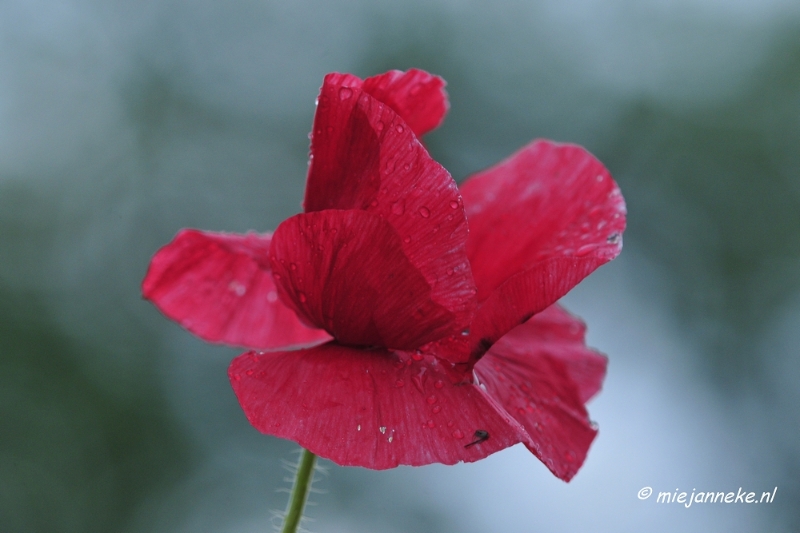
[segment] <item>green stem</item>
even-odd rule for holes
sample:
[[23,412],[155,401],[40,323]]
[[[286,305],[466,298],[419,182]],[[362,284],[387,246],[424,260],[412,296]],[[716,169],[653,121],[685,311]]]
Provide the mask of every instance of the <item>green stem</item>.
[[316,455],[307,450],[303,449],[285,517],[283,529],[283,533],[296,533],[298,526],[300,522],[310,489],[316,460]]

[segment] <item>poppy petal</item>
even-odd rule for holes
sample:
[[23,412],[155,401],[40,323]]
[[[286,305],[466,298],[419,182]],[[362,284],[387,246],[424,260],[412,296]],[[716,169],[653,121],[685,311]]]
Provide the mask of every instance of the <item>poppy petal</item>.
[[271,238],[269,234],[248,233],[244,235],[204,232],[188,229],[180,231],[171,242],[159,250],[152,259],[142,285],[143,295],[154,303],[164,314],[195,334],[207,341],[260,349],[268,349],[307,345],[329,340],[330,336],[322,330],[309,328],[301,323],[293,311],[280,301],[272,275],[268,257]]
[[429,283],[404,253],[401,238],[388,222],[376,214],[354,210],[328,210],[296,215],[281,224],[274,234],[270,255],[273,271],[282,297],[306,322],[325,329],[342,344],[412,349],[453,332],[458,325],[454,322],[455,314],[450,310],[462,305],[458,298],[436,298]]
[[[520,333],[509,334],[494,345],[473,369],[489,395],[496,399],[500,405],[524,427],[531,439],[526,445],[556,476],[568,482],[582,465],[597,431],[588,418],[583,399],[593,387],[596,376],[589,378],[583,389],[573,380],[573,376],[580,373],[573,359],[581,357],[580,352],[575,352],[571,341],[561,338],[562,332],[555,330],[546,321],[534,325]],[[537,339],[537,333],[545,333],[545,339]]]
[[363,90],[378,100],[390,106],[406,123],[413,131],[418,138],[442,124],[449,107],[448,95],[444,89],[445,81],[441,78],[419,69],[410,69],[405,72],[394,70],[381,75],[368,78],[364,81]]
[[624,201],[616,184],[600,162],[581,147],[538,140],[525,147],[500,164],[469,178],[461,188],[470,225],[467,251],[481,303],[471,330],[473,357],[479,357],[493,343],[512,328],[553,304],[593,271],[619,254],[626,221]]
[[565,365],[568,375],[577,387],[580,401],[585,403],[600,391],[605,376],[608,361],[605,356],[587,347],[585,343],[586,327],[582,320],[572,315],[559,305],[555,304],[508,332],[499,342],[503,345],[511,345],[516,353],[522,353],[534,346],[537,350],[562,361]]
[[518,422],[502,410],[480,387],[461,383],[462,374],[454,374],[449,365],[429,356],[382,350],[364,350],[329,343],[313,348],[289,352],[247,353],[235,358],[229,369],[231,384],[250,423],[261,432],[292,440],[314,453],[341,465],[383,469],[404,465],[418,466],[433,463],[450,464],[475,461],[529,438]]
[[604,166],[582,147],[537,140],[526,146],[501,163],[469,178],[461,187],[470,228],[467,252],[471,263],[480,301],[486,300],[492,292],[512,276],[550,258],[559,257],[596,257],[598,266],[616,257],[622,248],[621,236],[625,226],[625,204],[617,186]]
[[432,296],[435,301],[453,300],[460,303],[449,307],[456,315],[456,322],[463,327],[468,326],[474,312],[476,292],[466,251],[468,229],[462,201],[456,183],[445,169],[433,160],[402,119],[389,107],[359,89],[346,86],[341,75],[327,76],[322,88],[312,134],[311,159],[304,206],[307,213],[328,209],[357,209],[376,214],[388,222],[401,238],[404,253],[432,287]]

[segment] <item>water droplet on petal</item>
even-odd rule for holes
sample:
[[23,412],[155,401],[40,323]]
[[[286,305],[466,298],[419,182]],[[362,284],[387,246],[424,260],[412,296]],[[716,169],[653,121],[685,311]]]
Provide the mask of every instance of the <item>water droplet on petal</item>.
[[376,207],[378,206],[378,202],[377,199],[375,199],[371,201],[370,204],[372,207]]
[[427,403],[431,405],[436,403],[437,401],[437,397],[433,395],[431,395],[426,399]]
[[580,247],[575,251],[576,255],[580,257],[583,256],[587,255],[596,249],[597,245],[595,244],[588,244]]
[[271,303],[275,303],[278,299],[278,295],[276,291],[269,291],[267,295],[267,301]]
[[346,87],[342,87],[339,91],[339,96],[341,100],[345,100],[350,98],[352,95],[352,91],[350,88]]
[[407,236],[403,239],[404,243],[408,244],[409,243],[411,242],[411,238]]
[[434,405],[432,409],[432,411],[434,414],[438,414],[441,410],[441,406],[437,405]]
[[429,419],[427,422],[427,427],[432,428],[436,427],[435,426],[435,424],[433,420]]
[[405,209],[404,200],[397,200],[399,201],[393,203],[391,207],[391,210],[393,214],[398,215],[402,215],[405,211]]
[[454,422],[450,421],[447,424],[447,426],[448,428],[452,428],[454,426]]
[[439,389],[443,388],[444,384],[442,380],[438,380],[434,383],[434,387],[437,389]]
[[300,292],[298,294],[298,298],[301,303],[303,303],[307,302],[307,298],[305,294],[306,293]]
[[383,434],[385,434],[386,428],[385,426],[381,426],[380,428],[379,426],[379,431]]
[[463,432],[457,429],[452,434],[453,437],[457,439],[461,439],[465,437],[464,436]]
[[459,205],[460,204],[456,201],[454,200],[449,203],[451,204],[449,204],[452,209],[457,209]]
[[376,124],[376,128],[378,131],[382,131],[383,130],[385,126],[383,122],[382,121],[378,121]]
[[423,206],[419,208],[419,214],[424,218],[428,218],[430,215],[430,211],[427,207]]
[[404,127],[403,125],[399,124],[396,127],[396,131],[399,133],[403,133],[405,128]]
[[297,267],[296,263],[291,263],[290,265],[290,269],[294,271],[298,270],[297,269]]
[[405,384],[404,380],[400,379],[396,380],[395,384],[397,388],[402,388]]
[[273,276],[276,281],[279,281],[281,279],[281,275],[277,273],[273,273]]
[[241,375],[237,373],[238,374],[233,374],[233,378],[237,381],[241,380]]
[[424,359],[424,357],[420,351],[417,351],[411,356],[414,361],[420,361]]

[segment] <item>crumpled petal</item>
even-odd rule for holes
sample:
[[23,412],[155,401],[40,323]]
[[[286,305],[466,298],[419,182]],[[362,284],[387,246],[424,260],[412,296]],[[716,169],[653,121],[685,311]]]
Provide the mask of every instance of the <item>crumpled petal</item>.
[[581,323],[559,308],[555,306],[534,317],[505,336],[492,347],[473,369],[490,395],[525,428],[530,438],[526,445],[556,476],[568,482],[577,472],[583,463],[597,431],[590,421],[584,406],[585,401],[599,390],[605,373],[606,358],[586,348],[583,342],[584,329]]
[[[404,465],[418,466],[433,463],[450,464],[475,461],[528,438],[517,421],[506,413],[479,387],[463,382],[463,374],[455,373],[447,364],[433,357],[379,349],[364,350],[329,344],[292,352],[247,353],[235,358],[229,369],[231,384],[250,423],[261,432],[292,440],[314,453],[341,465],[383,469]],[[481,439],[475,436],[478,431],[486,432],[489,438]]]
[[152,259],[142,287],[144,297],[152,301],[164,314],[195,334],[207,341],[260,349],[286,348],[313,344],[329,340],[330,336],[322,330],[309,328],[301,323],[295,314],[280,301],[272,275],[268,257],[271,235],[250,233],[244,235],[204,232],[189,229],[180,231],[171,242],[159,250]]
[[457,185],[447,171],[432,159],[405,122],[389,107],[358,88],[348,86],[352,79],[338,74],[327,76],[321,90],[312,136],[310,165],[304,207],[307,213],[326,209],[361,210],[376,214],[388,222],[402,239],[403,252],[424,277],[432,289],[432,297],[436,302],[451,298],[460,304],[452,308],[461,327],[466,327],[471,321],[475,306],[475,289],[466,250],[468,229],[462,201]]
[[363,88],[366,92],[378,100],[390,106],[406,123],[413,131],[418,138],[442,124],[449,107],[448,95],[444,89],[446,83],[442,78],[418,69],[410,69],[405,72],[394,70],[381,75],[370,77],[364,81]]
[[473,326],[473,348],[479,352],[486,342],[493,342],[516,325],[555,302],[596,268],[617,256],[621,249],[626,214],[624,201],[616,184],[601,163],[581,147],[537,140],[498,165],[471,177],[461,187],[470,227],[467,249],[481,305],[475,319],[482,331],[478,334]]
[[554,304],[529,320],[513,329],[501,339],[500,344],[513,346],[515,351],[522,353],[534,346],[540,352],[559,359],[566,365],[566,370],[570,378],[577,387],[580,400],[584,404],[600,391],[606,372],[608,361],[605,356],[587,347],[585,343],[586,327],[582,320],[568,312],[558,304]]
[[369,212],[352,210],[328,210],[297,215],[283,222],[274,233],[270,254],[273,272],[283,299],[309,324],[325,329],[342,344],[410,349],[453,332],[458,326],[453,308],[460,309],[461,301],[457,298],[436,299],[426,279],[404,254],[401,239],[390,225],[378,215]]

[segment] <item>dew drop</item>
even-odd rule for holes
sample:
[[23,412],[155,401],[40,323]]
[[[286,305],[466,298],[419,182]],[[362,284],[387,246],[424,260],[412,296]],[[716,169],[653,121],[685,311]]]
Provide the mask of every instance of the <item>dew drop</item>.
[[460,439],[464,438],[464,436],[463,432],[457,429],[452,434],[452,436],[456,439]]
[[434,383],[434,387],[437,389],[442,389],[444,385],[443,381],[442,380],[438,380]]
[[451,201],[450,204],[449,204],[452,209],[457,209],[459,205],[457,201],[453,200],[455,201]]
[[450,421],[447,424],[447,426],[448,428],[452,428],[454,426],[454,422]]
[[295,263],[291,263],[290,265],[290,269],[294,271],[298,270],[297,269],[297,264]]
[[414,361],[421,361],[425,358],[424,357],[420,351],[417,351],[411,356]]
[[603,175],[597,175],[596,177],[596,181],[598,182],[602,182],[604,178]]
[[381,426],[380,428],[379,426],[379,431],[383,434],[385,434],[386,428],[385,426]]
[[432,411],[434,414],[438,414],[441,410],[441,406],[437,405],[435,405],[434,407],[433,405]]
[[281,279],[281,275],[277,273],[273,273],[273,276],[275,280],[279,281]]
[[269,291],[267,295],[267,301],[271,303],[275,303],[278,299],[278,295],[276,291]]
[[402,124],[398,124],[396,127],[396,131],[399,133],[403,133],[405,128],[404,127]]
[[346,87],[342,87],[339,91],[339,96],[341,100],[345,100],[350,98],[352,95],[352,91],[350,88]]
[[376,124],[376,128],[378,131],[382,131],[383,130],[385,126],[383,122],[382,121],[378,121]]
[[300,292],[298,294],[298,298],[301,303],[303,303],[307,302],[307,298],[305,294],[306,293]]
[[397,388],[402,388],[405,384],[404,380],[400,379],[396,380],[395,384]]
[[357,427],[357,431],[360,431],[361,430],[361,426],[360,423]]
[[378,201],[375,199],[370,202],[370,206],[375,207],[379,206],[378,205]]
[[464,329],[461,333],[462,336],[468,336],[470,334],[470,330],[467,328],[468,329]]
[[411,242],[411,238],[407,236],[403,239],[404,243],[408,244],[409,243]]
[[588,244],[580,247],[575,251],[576,255],[580,257],[583,256],[587,255],[596,249],[597,245],[595,244]]
[[435,426],[434,420],[430,419],[427,422],[427,427],[430,428],[434,428]]
[[237,381],[241,380],[241,375],[237,373],[233,375],[233,378]]
[[427,403],[431,405],[435,404],[437,401],[437,397],[433,395],[432,395],[427,398],[426,399]]
[[423,206],[419,208],[419,214],[424,218],[429,218],[430,216],[430,211],[427,207]]
[[391,210],[393,214],[398,215],[402,215],[405,211],[405,209],[404,200],[397,200],[399,201],[393,203],[391,207]]
[[228,287],[230,291],[240,297],[246,293],[246,286],[239,282],[234,280],[235,281],[231,281]]

